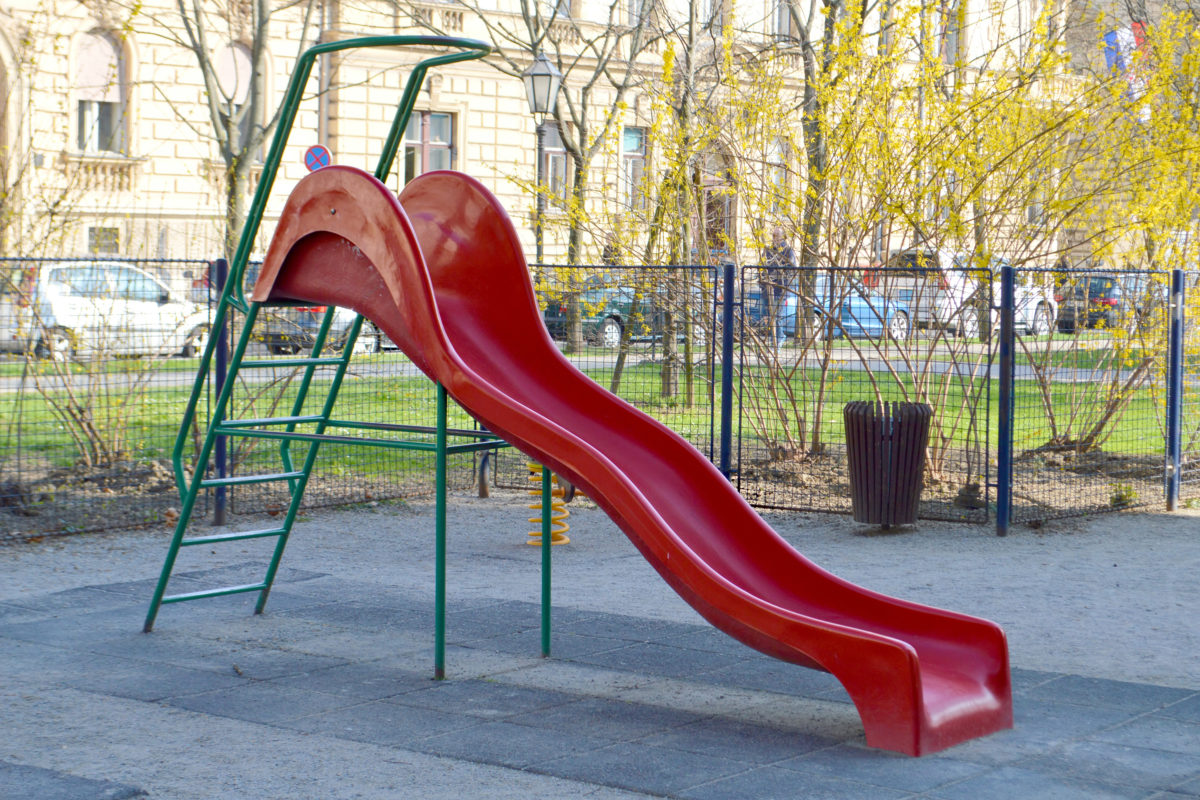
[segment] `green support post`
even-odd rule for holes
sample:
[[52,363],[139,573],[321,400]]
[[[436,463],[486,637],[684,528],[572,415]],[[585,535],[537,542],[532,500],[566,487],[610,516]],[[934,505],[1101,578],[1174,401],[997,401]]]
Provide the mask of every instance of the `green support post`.
[[447,394],[440,382],[437,386],[436,482],[435,535],[435,680],[445,680],[445,641],[446,587],[446,538],[447,462],[446,444],[447,430]]
[[542,524],[541,557],[541,653],[543,658],[550,656],[551,572],[552,529],[552,487],[553,477],[550,469],[543,464],[542,473]]

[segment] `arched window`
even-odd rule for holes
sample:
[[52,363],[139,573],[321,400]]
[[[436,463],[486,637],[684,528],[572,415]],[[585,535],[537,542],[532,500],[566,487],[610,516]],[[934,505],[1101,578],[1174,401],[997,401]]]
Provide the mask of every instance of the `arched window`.
[[110,36],[102,33],[91,33],[81,36],[76,49],[76,64],[74,86],[77,105],[77,148],[87,153],[124,153],[126,149],[125,124],[127,91],[123,58],[120,47]]

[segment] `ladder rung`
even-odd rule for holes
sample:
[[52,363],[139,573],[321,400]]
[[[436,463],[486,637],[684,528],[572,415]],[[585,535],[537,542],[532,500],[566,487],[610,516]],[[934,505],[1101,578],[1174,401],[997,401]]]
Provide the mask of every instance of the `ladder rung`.
[[313,423],[322,421],[324,417],[320,415],[308,415],[306,416],[294,416],[253,419],[225,420],[220,423],[220,428],[255,427],[261,427],[277,425]]
[[[214,430],[218,435],[233,435],[246,437],[289,441],[322,442],[355,445],[402,448],[408,444],[404,441],[326,434],[319,434],[291,431],[277,431],[243,428],[226,429],[218,425]],[[414,445],[414,449],[424,449],[424,445]]]
[[265,582],[253,584],[225,587],[217,589],[200,591],[175,595],[165,596],[161,599],[162,604],[188,601],[190,600],[263,590],[268,587]]
[[302,358],[259,361],[242,361],[238,368],[267,368],[290,367],[323,366],[336,366],[343,363],[343,357],[320,357],[316,358]]
[[180,546],[190,546],[249,539],[283,535],[287,531],[281,528],[243,531],[188,538],[180,541]]
[[263,301],[256,301],[260,308],[279,308],[314,307],[313,303],[309,301],[288,299],[271,299]]
[[223,478],[206,479],[201,481],[201,487],[209,487],[252,484],[288,480],[303,477],[305,473],[301,471],[293,471],[293,472],[231,477]]
[[[331,419],[327,424],[332,428],[350,428],[432,434],[436,434],[437,430],[436,426],[427,426],[391,423],[367,422],[347,420]],[[446,434],[453,436],[464,436],[478,438],[497,438],[494,434],[485,429],[446,428]]]

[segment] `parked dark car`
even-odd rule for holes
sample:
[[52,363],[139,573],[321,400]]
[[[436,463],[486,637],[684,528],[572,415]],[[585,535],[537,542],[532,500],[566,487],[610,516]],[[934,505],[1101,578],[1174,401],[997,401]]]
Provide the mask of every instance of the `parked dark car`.
[[[623,331],[629,326],[631,342],[648,342],[660,340],[666,325],[668,305],[659,293],[643,292],[635,308],[636,289],[626,285],[613,285],[593,280],[579,293],[556,296],[549,299],[543,312],[543,320],[552,339],[563,341],[569,339],[570,305],[574,301],[578,306],[583,339],[589,344],[611,349],[619,345]],[[696,340],[703,341],[703,326],[697,323],[694,327]],[[692,310],[700,309],[704,305],[698,298]],[[699,312],[694,319],[699,321]]]
[[578,306],[583,338],[587,343],[613,349],[618,346],[624,327],[630,323],[635,293],[632,288],[624,286],[609,286],[596,283],[572,296],[565,296],[549,300],[543,313],[543,320],[552,339],[565,340],[569,338],[570,306],[573,301]]
[[1057,326],[1061,333],[1074,333],[1083,328],[1116,328],[1131,310],[1124,281],[1118,274],[1097,272],[1078,276],[1063,284],[1056,293],[1055,298],[1059,303]]
[[[328,306],[292,306],[266,308],[261,311],[255,334],[272,354],[293,354],[312,348]],[[325,353],[334,353],[342,348],[356,315],[353,310],[338,307],[335,311],[325,346]],[[364,321],[355,345],[355,353],[377,353],[387,349],[395,349],[395,345],[368,320]]]

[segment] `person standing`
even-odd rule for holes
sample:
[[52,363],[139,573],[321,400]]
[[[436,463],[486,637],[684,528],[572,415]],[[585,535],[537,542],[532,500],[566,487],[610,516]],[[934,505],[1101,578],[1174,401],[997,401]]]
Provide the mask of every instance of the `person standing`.
[[794,251],[787,239],[783,227],[777,226],[772,230],[772,244],[765,249],[763,260],[765,268],[761,280],[764,298],[766,302],[766,318],[776,341],[783,341],[782,327],[779,315],[784,305],[785,293],[790,282],[789,268],[796,267],[796,259]]

